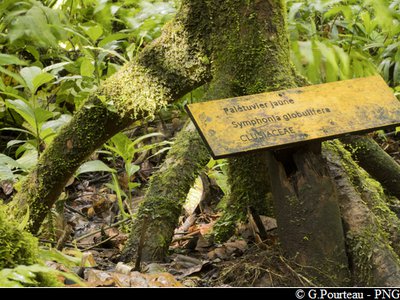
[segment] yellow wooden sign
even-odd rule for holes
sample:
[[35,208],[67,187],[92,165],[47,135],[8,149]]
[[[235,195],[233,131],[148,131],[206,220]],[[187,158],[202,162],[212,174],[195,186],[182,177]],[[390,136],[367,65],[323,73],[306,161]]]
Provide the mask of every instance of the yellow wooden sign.
[[212,153],[214,158],[220,158],[239,153],[268,148],[282,148],[313,140],[328,140],[346,134],[372,131],[381,128],[395,126],[400,124],[400,103],[380,76],[372,76],[365,78],[361,78],[261,94],[190,104],[186,107],[189,114]]

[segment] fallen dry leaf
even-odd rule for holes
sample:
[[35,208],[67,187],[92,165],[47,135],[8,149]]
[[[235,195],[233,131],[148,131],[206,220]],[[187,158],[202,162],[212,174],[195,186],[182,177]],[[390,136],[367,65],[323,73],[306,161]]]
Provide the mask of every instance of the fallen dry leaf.
[[177,255],[174,260],[171,264],[170,267],[170,271],[176,274],[177,278],[180,279],[199,272],[203,269],[203,267],[209,264],[209,261],[203,261],[192,257],[181,255]]
[[223,245],[207,253],[207,257],[211,260],[214,260],[218,258],[224,260],[225,260],[232,257],[233,256],[237,256],[242,255],[247,248],[247,244],[245,240],[236,240],[236,241],[224,243]]
[[106,286],[131,287],[180,287],[184,286],[171,274],[165,272],[149,274],[144,274],[135,271],[124,274],[116,272],[108,272],[91,269],[89,270],[85,270],[85,278],[87,281],[89,286],[95,287]]
[[119,273],[129,275],[129,274],[134,268],[131,266],[127,265],[122,262],[118,262],[116,266],[115,271]]
[[269,231],[277,228],[277,222],[275,218],[273,218],[266,216],[260,215],[260,217],[266,231]]
[[13,183],[11,181],[5,180],[0,182],[0,186],[2,189],[5,195],[8,196],[12,193],[14,189],[13,188]]
[[108,272],[91,269],[88,269],[84,271],[85,279],[88,283],[88,285],[93,287],[110,286],[115,286],[117,285],[112,275]]
[[205,235],[211,231],[215,222],[216,221],[212,221],[212,222],[205,224],[199,224],[198,227],[200,231],[201,235]]

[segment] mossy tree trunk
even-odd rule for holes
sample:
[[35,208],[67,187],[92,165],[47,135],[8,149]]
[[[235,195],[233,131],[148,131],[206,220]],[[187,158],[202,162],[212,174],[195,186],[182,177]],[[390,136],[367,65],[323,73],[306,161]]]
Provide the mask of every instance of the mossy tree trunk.
[[[278,90],[296,86],[296,79],[289,58],[289,46],[286,34],[285,7],[282,1],[226,1],[222,4],[217,1],[208,1],[209,9],[212,13],[213,29],[218,31],[211,31],[212,58],[213,66],[212,73],[214,78],[210,86],[208,98],[216,98],[231,97],[271,90]],[[277,217],[282,230],[281,239],[287,254],[292,255],[291,249],[298,249],[298,245],[302,244],[300,262],[315,269],[322,263],[328,276],[323,282],[340,285],[348,281],[347,259],[344,246],[344,238],[334,184],[327,174],[326,168],[322,167],[313,172],[305,168],[307,162],[321,164],[321,157],[311,152],[306,152],[304,157],[299,155],[300,167],[304,167],[297,176],[310,181],[316,188],[312,190],[315,201],[307,203],[308,208],[316,204],[319,209],[307,210],[308,216],[299,216],[305,209],[299,210],[299,205],[291,206],[284,202],[285,196],[279,190],[282,184],[286,184],[288,179],[271,174],[282,181],[275,182],[275,205],[279,205]],[[229,182],[231,186],[231,197],[228,203],[228,209],[216,225],[215,237],[220,240],[225,240],[231,235],[237,221],[245,218],[248,206],[259,210],[266,207],[266,195],[269,190],[269,182],[266,153],[242,155],[229,160]],[[154,251],[158,248],[167,249],[164,244],[165,240],[149,237],[143,258],[162,259],[167,252]],[[304,225],[313,224],[300,231],[298,221],[295,227],[286,228],[293,218],[307,221]],[[134,245],[139,245],[141,230],[134,230],[131,239]],[[156,195],[145,200],[149,207],[153,203],[159,207]],[[310,189],[303,189],[298,199],[303,203]],[[138,249],[129,245],[124,251],[131,254]],[[159,227],[155,234],[151,231],[155,237],[167,230]],[[320,224],[328,220],[329,225],[322,228]],[[287,237],[292,228],[296,231],[288,239]],[[172,227],[168,239],[172,238]],[[151,183],[159,180],[156,176]],[[192,164],[187,164],[185,168],[190,168]],[[179,215],[175,215],[175,225]],[[166,218],[171,215],[166,215],[158,218]],[[326,179],[321,182],[321,175]],[[143,219],[140,212],[138,219]],[[314,223],[314,218],[320,222]],[[179,186],[186,186],[186,182]],[[146,224],[142,220],[141,225]],[[315,225],[318,229],[316,233]],[[307,237],[308,241],[303,240]]]
[[400,286],[400,246],[399,237],[400,219],[388,208],[386,196],[379,183],[374,180],[352,160],[351,155],[338,140],[324,143],[323,156],[327,160],[330,174],[337,184],[341,211],[346,234],[347,250],[349,254],[350,264],[352,266],[353,284],[359,286]]
[[[205,7],[201,1],[183,1],[182,6],[173,22],[166,25],[161,36],[143,50],[135,60],[124,65],[118,72],[102,83],[97,93],[90,98],[73,118],[70,123],[65,126],[41,156],[37,166],[22,184],[21,190],[14,199],[14,206],[17,215],[24,216],[28,205],[30,214],[29,231],[37,232],[50,207],[55,203],[68,180],[85,159],[112,136],[127,126],[136,119],[151,116],[161,107],[179,98],[190,91],[210,80],[210,73],[209,52],[207,44],[208,36],[207,24],[208,18],[204,16],[206,12]],[[110,109],[112,103],[116,109]]]
[[[30,209],[30,231],[36,232],[48,210],[57,199],[65,183],[86,157],[110,137],[136,119],[153,115],[156,110],[213,78],[207,98],[223,98],[294,87],[307,83],[297,75],[290,64],[286,22],[286,9],[283,0],[226,0],[183,1],[176,18],[166,26],[161,37],[145,48],[136,60],[129,63],[102,84],[97,93],[89,99],[41,156],[37,167],[22,184],[22,189],[13,201],[20,215],[25,215],[24,206]],[[345,165],[323,160],[318,145],[315,149],[303,148],[282,152],[250,154],[230,160],[229,170],[232,193],[230,205],[236,208],[227,212],[224,218],[242,216],[249,205],[254,208],[265,207],[265,195],[269,190],[268,171],[271,176],[274,205],[279,228],[279,236],[284,252],[306,267],[305,271],[314,276],[320,275],[311,270],[324,268],[325,275],[317,281],[325,285],[344,285],[348,283],[348,266],[338,203],[339,199],[345,224],[347,252],[354,265],[352,269],[355,283],[383,285],[399,285],[398,233],[392,224],[393,218],[379,212],[383,208],[386,213],[383,195],[363,189],[371,180],[362,181],[359,172],[355,175],[347,170]],[[155,174],[147,194],[152,201],[144,204],[139,212],[138,220],[150,229],[151,237],[143,230],[136,231],[135,236],[146,235],[148,249],[142,253],[145,259],[162,258],[165,254],[184,196],[202,165],[207,161],[208,157],[197,135],[182,133],[176,143],[180,149],[169,152],[164,168]],[[366,205],[360,210],[355,210],[343,191],[350,191],[340,178],[346,179],[355,192]],[[367,244],[371,246],[365,253],[357,250]],[[151,207],[152,202],[163,209],[158,211]],[[360,217],[360,211],[367,213],[365,220]],[[129,251],[125,251],[126,257],[133,258]],[[359,218],[352,222],[352,213]],[[128,245],[135,245],[134,237]],[[339,149],[334,149],[332,153],[340,153]],[[168,215],[162,220],[160,213]],[[160,232],[155,228],[165,226]],[[109,109],[112,102],[116,109]],[[343,190],[336,190],[335,183]]]
[[[285,6],[283,1],[226,1],[226,6],[223,6],[216,23],[216,28],[222,28],[223,38],[217,35],[214,48],[216,58],[213,66],[216,71],[212,88],[217,98],[222,98],[239,96],[283,89],[295,86],[295,82],[291,74],[291,68],[287,35]],[[270,191],[268,170],[265,158],[265,153],[258,153],[239,156],[228,160],[228,181],[231,187],[231,191],[225,211],[214,227],[214,237],[219,242],[226,241],[233,233],[237,222],[246,220],[249,206],[257,213],[271,214],[270,207],[267,202],[267,195]]]
[[137,259],[136,255],[140,255],[138,261],[159,261],[164,259],[173,236],[174,230],[178,224],[178,219],[182,212],[182,208],[188,192],[196,178],[199,172],[207,163],[210,157],[206,148],[202,143],[201,139],[192,123],[185,130],[181,131],[175,141],[174,145],[168,154],[160,169],[152,176],[148,190],[133,223],[130,237],[119,260],[132,261]]
[[351,136],[340,140],[346,145],[346,148],[352,153],[352,157],[374,178],[380,182],[392,195],[400,199],[400,165],[389,155],[371,138],[363,136]]
[[[288,48],[283,16],[277,18],[277,12],[283,9],[279,0],[271,4],[266,1],[234,1],[205,1],[210,21],[210,38],[208,42],[212,50],[211,58],[212,62],[212,75],[213,79],[208,88],[206,99],[214,99],[238,96],[289,87],[294,85],[287,73],[290,68],[288,57]],[[188,183],[186,179],[177,182],[173,176],[169,178],[169,171],[162,175],[159,173],[151,179],[151,184],[133,226],[130,241],[124,251],[121,259],[126,260],[132,259],[136,254],[143,231],[138,228],[144,227],[149,206],[153,212],[151,220],[155,219],[164,219],[164,226],[168,223],[170,227],[150,226],[145,230],[147,238],[142,250],[142,260],[162,260],[165,256],[186,195],[194,181]],[[230,237],[237,221],[245,219],[248,205],[265,214],[267,204],[266,195],[269,190],[268,180],[268,174],[263,154],[251,154],[229,160],[229,180],[232,187],[231,198],[223,218],[218,224],[219,228],[216,238],[222,240]],[[164,163],[165,167],[170,164],[171,159],[179,160],[179,156],[195,158],[199,151],[193,152],[193,148],[198,149],[205,149],[203,144],[195,132],[185,131],[186,138],[190,139],[191,143],[197,143],[189,147],[181,147],[180,143],[175,144],[168,160]],[[193,164],[190,159],[180,166],[180,172],[184,174],[190,170],[191,174],[197,173],[198,169],[193,169]],[[170,182],[171,186],[162,193],[164,200],[160,201],[160,193],[156,191],[162,182]],[[164,203],[169,203],[176,208],[176,213],[164,213]],[[177,199],[175,190],[184,191]],[[208,162],[199,158],[198,162],[202,161],[204,165]],[[254,177],[256,171],[258,176]],[[272,21],[275,25],[271,26]]]

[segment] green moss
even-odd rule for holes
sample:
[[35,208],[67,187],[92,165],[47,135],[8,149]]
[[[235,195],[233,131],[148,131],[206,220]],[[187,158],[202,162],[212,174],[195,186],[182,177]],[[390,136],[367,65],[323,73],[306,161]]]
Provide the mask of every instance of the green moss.
[[28,233],[18,229],[19,223],[11,219],[3,205],[0,205],[0,269],[7,268],[12,268],[18,265],[28,265],[33,264],[37,261],[38,249],[38,240]]
[[[0,282],[8,286],[13,284],[27,286],[62,286],[62,285],[53,274],[33,271],[34,274],[29,270],[30,266],[38,263],[39,252],[37,239],[27,232],[23,230],[18,229],[20,223],[13,219],[6,206],[0,203],[0,271],[3,270],[2,273],[4,277]],[[27,271],[22,271],[21,267],[24,267]],[[32,270],[36,269],[33,265]],[[10,277],[5,276],[8,273]],[[21,272],[22,276],[18,274]]]
[[123,117],[128,113],[133,120],[143,115],[152,117],[157,109],[166,105],[166,101],[167,97],[170,93],[167,89],[163,87],[158,77],[153,75],[146,69],[134,63],[129,63],[124,65],[121,69],[103,83],[99,90],[99,98],[108,105],[114,105],[121,116]]
[[354,232],[348,233],[346,238],[347,246],[350,250],[352,261],[354,265],[353,267],[356,272],[353,274],[355,282],[360,285],[367,286],[373,286],[378,285],[376,281],[377,280],[374,267],[372,261],[378,252],[375,246],[379,245],[386,244],[388,237],[386,233],[375,226],[371,225],[356,233]]
[[232,97],[288,88],[295,86],[290,69],[289,49],[286,28],[286,15],[283,1],[271,1],[267,2],[251,1],[247,4],[240,0],[230,0],[221,2],[209,1],[210,10],[213,14],[213,27],[218,29],[212,34],[211,41],[214,49],[213,54],[213,75],[214,79],[211,87],[210,98]]
[[241,220],[244,220],[246,216],[242,214],[240,208],[235,212],[234,206],[233,208],[229,210],[224,212],[222,216],[214,226],[212,231],[209,235],[209,239],[211,239],[218,243],[222,243],[228,240],[233,234],[236,228],[236,224]]
[[371,138],[364,136],[354,136],[350,138],[344,138],[341,140],[345,143],[345,147],[351,152],[353,158],[358,161],[358,164],[368,172],[374,178],[381,183],[386,190],[394,196],[400,198],[400,165],[389,155]]
[[42,273],[37,273],[36,279],[38,283],[37,287],[61,287],[65,286],[57,277],[55,274],[50,273],[46,273],[40,272]]
[[209,49],[207,45],[208,27],[208,19],[207,10],[204,3],[184,2],[178,14],[173,22],[169,22],[164,28],[161,37],[145,48],[134,61],[127,63],[117,72],[103,83],[99,90],[99,98],[109,107],[115,107],[121,117],[128,116],[133,119],[145,116],[152,117],[157,110],[163,107],[168,103],[176,99],[177,95],[181,96],[210,79],[210,68]]

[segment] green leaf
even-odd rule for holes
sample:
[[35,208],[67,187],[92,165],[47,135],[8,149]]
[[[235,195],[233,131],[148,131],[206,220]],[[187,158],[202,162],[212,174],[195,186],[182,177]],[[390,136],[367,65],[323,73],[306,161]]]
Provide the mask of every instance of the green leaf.
[[1,91],[5,91],[6,87],[1,77],[0,78],[0,89]]
[[106,149],[107,148],[115,153],[126,161],[127,160],[133,155],[129,151],[129,145],[132,143],[130,139],[124,134],[120,132],[112,137],[110,140],[111,142],[114,146],[108,145],[106,145]]
[[29,221],[30,214],[29,205],[27,205],[27,210],[25,214],[23,219],[22,219],[18,225],[18,230],[23,231],[28,223]]
[[9,148],[15,145],[22,144],[20,143],[24,143],[27,141],[25,140],[12,140],[7,143],[7,148]]
[[[36,132],[32,132],[28,130],[18,128],[10,127],[6,127],[4,128],[0,128],[0,131],[7,130],[19,132],[26,133],[24,134],[30,135],[34,137]],[[11,140],[7,145],[12,145],[13,145]],[[17,140],[17,143],[22,142],[19,140]],[[8,147],[10,146],[6,146]]]
[[103,52],[103,54],[107,54],[118,57],[120,59],[124,62],[128,62],[128,60],[122,56],[117,52],[113,50],[105,49],[100,47],[86,46],[84,47],[85,49],[96,50],[100,52]]
[[36,75],[32,82],[33,86],[33,93],[35,94],[38,88],[42,85],[51,81],[55,78],[54,75],[47,73],[43,73]]
[[6,106],[9,108],[14,109],[17,113],[21,115],[26,122],[36,131],[35,113],[34,109],[29,105],[25,102],[19,99],[15,100],[8,100],[7,98],[6,102]]
[[12,179],[14,178],[14,175],[12,171],[8,166],[2,165],[0,163],[0,181]]
[[324,43],[318,43],[318,46],[321,54],[322,54],[325,61],[326,71],[325,69],[326,82],[330,82],[337,81],[339,73],[339,68],[338,63],[336,60],[334,49],[328,43],[328,45]]
[[19,282],[23,284],[33,285],[36,283],[35,279],[36,275],[33,272],[26,268],[21,268],[22,266],[18,267],[14,269],[14,272],[12,272],[6,277],[10,280]]
[[75,177],[83,173],[90,172],[109,172],[113,173],[117,172],[113,169],[109,167],[103,162],[99,160],[92,160],[94,161],[89,161],[82,164],[75,173]]
[[393,74],[393,84],[396,85],[400,84],[400,61],[396,61],[394,65]]
[[119,32],[119,33],[112,34],[107,36],[98,43],[99,48],[100,47],[104,47],[107,44],[111,42],[112,42],[128,38],[130,35],[127,33],[123,33]]
[[390,59],[388,58],[389,59],[385,59],[380,63],[379,68],[379,70],[382,74],[383,78],[388,82],[390,79],[390,70],[392,63]]
[[163,134],[159,132],[154,132],[156,133],[151,133],[143,135],[136,139],[132,142],[132,145],[135,145],[139,143],[145,139],[158,136],[164,136]]
[[80,68],[80,72],[81,76],[92,77],[95,70],[94,64],[93,63],[91,59],[85,58],[82,62]]
[[26,62],[20,59],[14,55],[4,54],[0,53],[0,65],[13,65],[11,64],[20,65],[26,65]]
[[71,120],[72,116],[68,114],[62,114],[58,119],[49,121],[46,122],[42,125],[41,130],[45,130],[49,128],[55,132],[57,132],[60,128],[66,124]]
[[40,60],[40,54],[38,50],[33,46],[31,45],[27,45],[29,46],[26,46],[25,50],[31,54],[34,58],[36,60]]
[[67,255],[55,249],[45,249],[39,248],[39,257],[44,261],[55,261],[59,263],[61,263],[67,267],[72,267],[79,266],[81,261],[81,258],[79,258]]
[[72,273],[56,270],[46,266],[39,264],[32,265],[20,265],[12,269],[8,269],[8,268],[0,270],[0,286],[5,287],[11,287],[34,286],[38,286],[39,284],[37,276],[39,273],[48,274],[52,274],[56,276],[62,276],[78,283],[79,285],[84,286],[84,284],[80,278],[76,275]]
[[43,123],[48,120],[54,116],[54,113],[50,111],[44,109],[40,107],[38,107],[34,109],[35,118],[37,123],[40,129]]
[[53,75],[55,71],[56,73],[65,68],[63,67],[70,64],[73,62],[61,62],[59,63],[53,64],[42,69],[44,70],[41,71],[46,72],[53,71]]
[[127,175],[130,177],[131,176],[135,173],[140,170],[140,166],[130,163],[127,163],[125,166],[126,172],[127,170]]
[[42,141],[47,145],[55,138],[56,133],[50,128],[43,129],[43,126],[41,131],[39,135]]
[[25,171],[29,171],[31,169],[36,166],[38,159],[38,153],[36,149],[28,149],[30,150],[26,150],[24,153],[17,161],[20,165]]
[[103,33],[103,28],[101,25],[97,24],[96,25],[92,25],[84,28],[85,33],[89,36],[91,40],[95,42],[96,41],[100,38]]
[[8,165],[9,167],[14,168],[20,168],[20,167],[19,163],[10,157],[4,154],[0,154],[0,166]]
[[33,95],[35,90],[33,82],[34,78],[38,75],[41,74],[42,70],[39,67],[33,66],[29,67],[25,67],[20,70],[20,74],[24,80],[26,85],[32,93]]
[[332,47],[334,47],[336,54],[338,57],[339,58],[340,76],[342,80],[346,79],[350,79],[350,59],[347,53],[341,48],[335,45]]
[[292,4],[289,10],[288,17],[289,22],[293,22],[295,21],[295,17],[297,13],[303,5],[303,3],[299,2]]
[[136,182],[128,182],[128,189],[130,190],[134,189],[138,187],[140,187],[141,184]]
[[352,20],[353,16],[353,13],[350,6],[344,5],[342,6],[338,6],[334,7],[325,13],[324,16],[325,18],[329,18],[333,16],[335,16],[340,12],[342,12],[343,15],[347,21],[354,21]]

